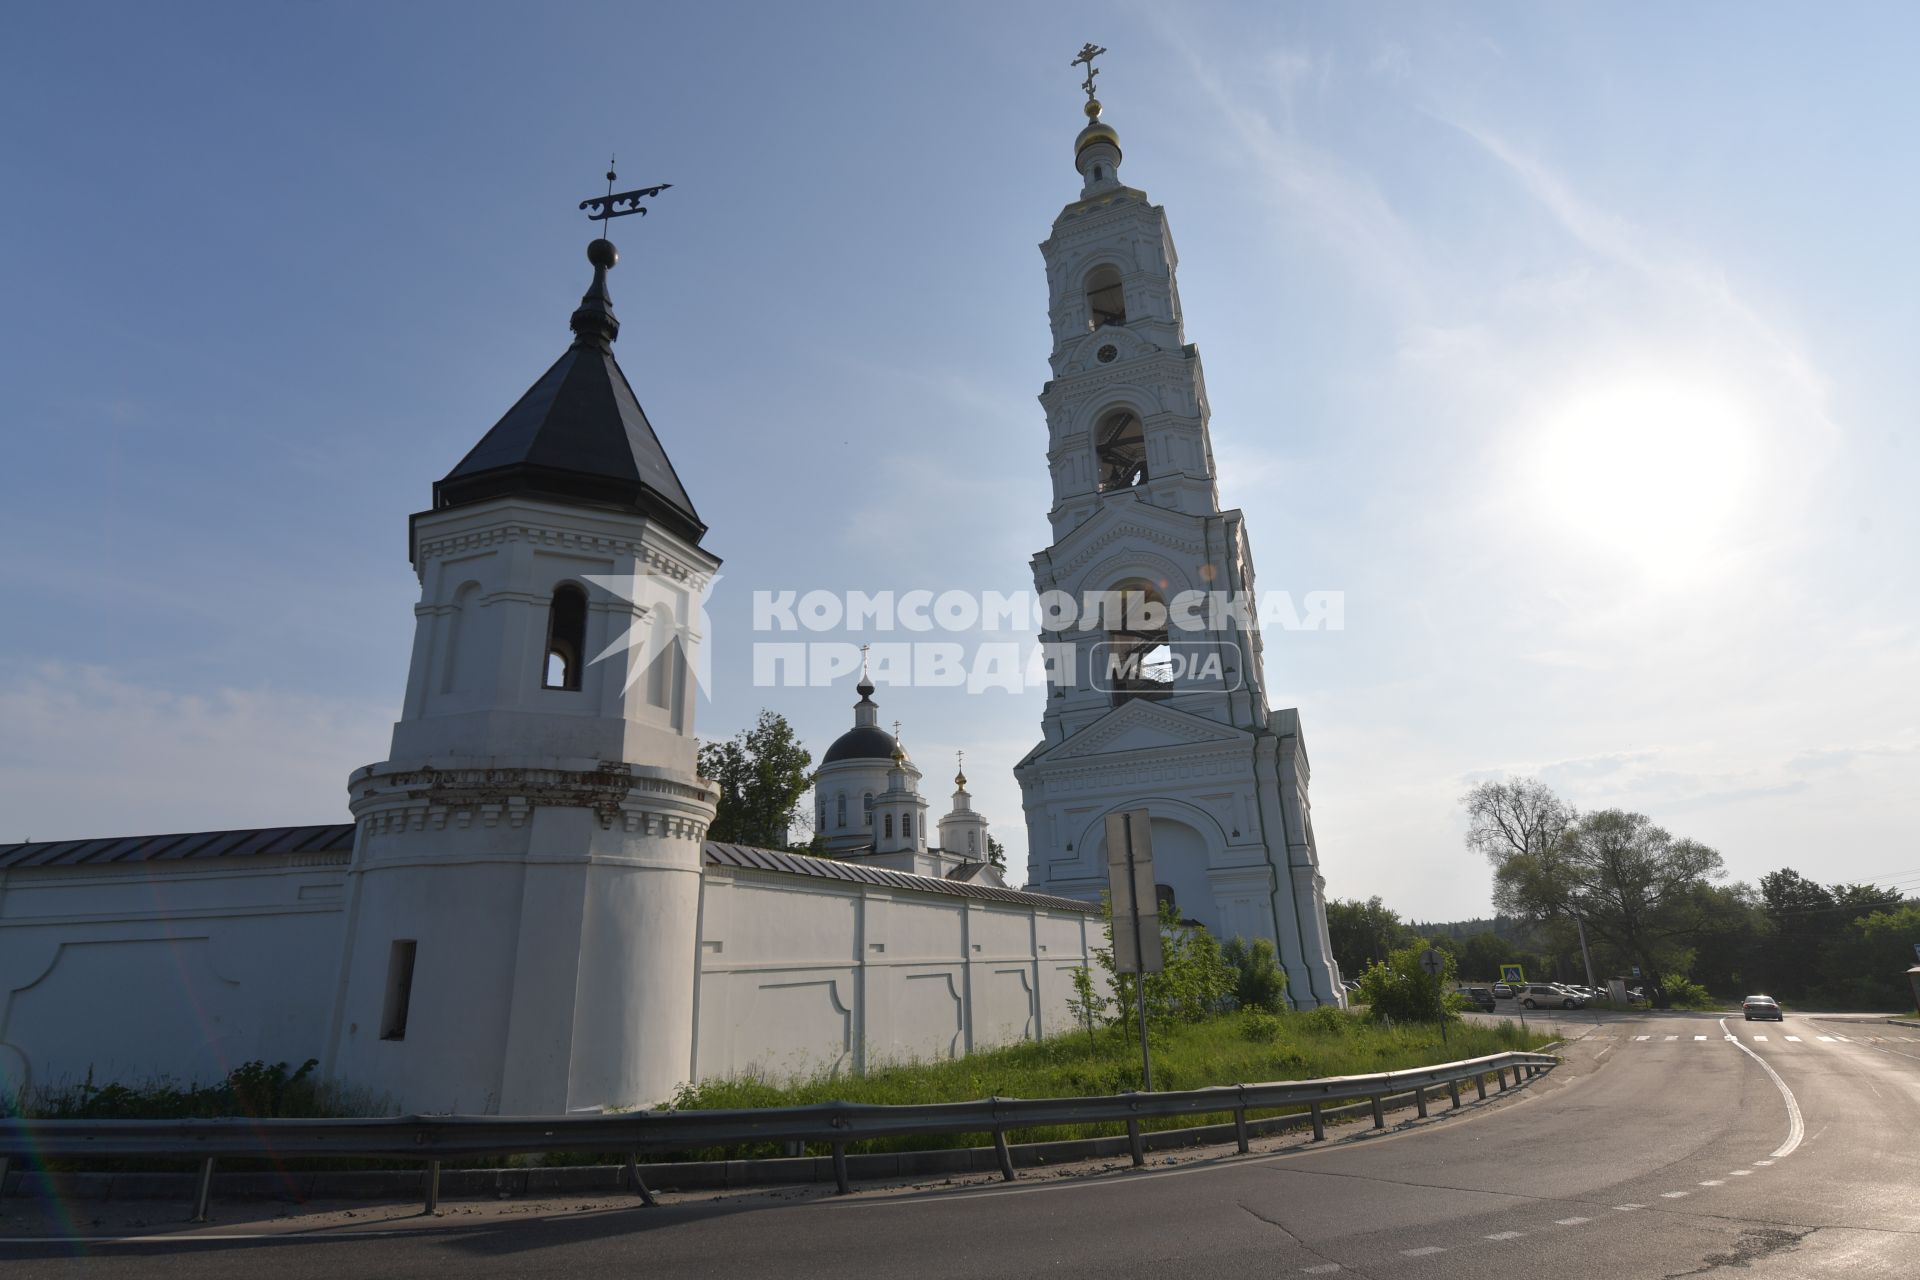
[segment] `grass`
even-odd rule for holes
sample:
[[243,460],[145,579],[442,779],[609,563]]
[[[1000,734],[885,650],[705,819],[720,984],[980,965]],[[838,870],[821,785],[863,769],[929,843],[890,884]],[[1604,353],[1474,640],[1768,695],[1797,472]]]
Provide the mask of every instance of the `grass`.
[[[1173,1091],[1217,1085],[1375,1073],[1537,1047],[1553,1038],[1508,1022],[1493,1027],[1453,1021],[1444,1044],[1438,1024],[1382,1026],[1330,1009],[1298,1014],[1232,1013],[1154,1033],[1152,1040],[1155,1089]],[[894,1104],[973,1100],[990,1096],[1033,1098],[1112,1094],[1139,1088],[1138,1039],[1104,1028],[1090,1041],[1084,1032],[1013,1045],[952,1060],[902,1063],[872,1068],[865,1075],[819,1074],[781,1081],[753,1075],[708,1080],[684,1087],[671,1104],[681,1110],[788,1106],[831,1101]],[[957,1134],[849,1144],[850,1152],[976,1146],[979,1135]],[[1009,1132],[1013,1142],[1089,1137],[1113,1131],[1111,1126],[1084,1125]],[[1168,1129],[1226,1121],[1226,1114],[1146,1120],[1145,1129]],[[780,1154],[770,1147],[724,1153],[729,1159]],[[719,1158],[717,1152],[687,1153],[694,1158]]]

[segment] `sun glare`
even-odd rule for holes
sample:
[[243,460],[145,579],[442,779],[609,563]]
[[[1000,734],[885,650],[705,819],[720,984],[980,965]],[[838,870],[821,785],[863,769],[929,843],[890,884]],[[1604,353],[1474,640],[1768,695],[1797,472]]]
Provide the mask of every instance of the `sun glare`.
[[1702,563],[1735,516],[1748,483],[1751,456],[1750,425],[1733,396],[1703,385],[1639,380],[1614,383],[1570,397],[1540,424],[1529,481],[1544,512],[1580,539],[1623,556],[1654,577],[1682,576]]

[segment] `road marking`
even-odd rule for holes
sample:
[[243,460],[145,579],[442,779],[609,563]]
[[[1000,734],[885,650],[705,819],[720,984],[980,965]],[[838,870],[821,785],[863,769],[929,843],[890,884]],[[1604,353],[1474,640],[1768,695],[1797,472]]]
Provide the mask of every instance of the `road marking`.
[[1783,1038],[1790,1042],[1801,1042],[1801,1037],[1793,1035],[1788,1035]]
[[[1696,1035],[1692,1038],[1696,1041],[1705,1041],[1709,1038],[1705,1035]],[[1732,1038],[1729,1034],[1728,1039]]]
[[1578,1225],[1592,1221],[1592,1218],[1582,1217],[1571,1217],[1566,1219],[1555,1220],[1556,1225],[1567,1226],[1573,1226]]
[[1443,1247],[1435,1246],[1425,1246],[1417,1248],[1401,1250],[1402,1256],[1415,1257],[1427,1256],[1446,1251]]
[[1789,1126],[1787,1138],[1780,1147],[1769,1154],[1771,1158],[1778,1159],[1790,1154],[1795,1150],[1804,1138],[1804,1123],[1795,1097],[1777,1071],[1762,1057],[1747,1046],[1736,1041],[1736,1047],[1755,1061],[1770,1077],[1779,1091],[1788,1110]]
[[1831,1038],[1840,1042],[1851,1042],[1848,1037],[1837,1035]]
[[1730,1176],[1750,1176],[1753,1170],[1749,1169],[1738,1169],[1730,1171]]
[[1766,1159],[1753,1162],[1756,1167],[1766,1167],[1770,1166],[1775,1162],[1771,1159]]
[[1688,1196],[1690,1192],[1682,1190],[1683,1191],[1673,1191],[1662,1193],[1663,1198],[1676,1199]]
[[1639,1035],[1634,1037],[1635,1041],[1646,1041],[1650,1039],[1650,1035]]
[[1757,1042],[1768,1042],[1769,1037],[1765,1035],[1756,1035],[1752,1038]]
[[1700,1186],[1718,1186],[1725,1185],[1725,1179],[1720,1180],[1705,1180],[1699,1183]]
[[1637,1210],[1647,1206],[1635,1203],[1627,1203],[1614,1206],[1615,1211],[1626,1212]]
[[1817,1037],[1818,1040],[1824,1042],[1833,1042],[1834,1038],[1829,1036],[1822,1035]]
[[1677,1035],[1667,1035],[1663,1038],[1668,1042],[1675,1041],[1679,1038]]
[[1510,1230],[1491,1234],[1484,1237],[1486,1239],[1496,1241],[1502,1241],[1520,1238],[1526,1233]]
[[1301,1268],[1305,1274],[1329,1274],[1341,1270],[1340,1264],[1334,1263],[1327,1263]]

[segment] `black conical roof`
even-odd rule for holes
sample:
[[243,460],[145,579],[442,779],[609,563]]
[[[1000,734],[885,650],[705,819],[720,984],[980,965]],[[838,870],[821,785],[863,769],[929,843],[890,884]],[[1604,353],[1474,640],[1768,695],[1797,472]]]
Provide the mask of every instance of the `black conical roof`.
[[595,280],[574,319],[575,342],[434,488],[434,506],[441,509],[508,495],[526,495],[638,511],[697,542],[706,530],[610,347],[618,328],[606,293],[605,272],[612,264],[612,246],[601,240],[606,260],[595,258]]

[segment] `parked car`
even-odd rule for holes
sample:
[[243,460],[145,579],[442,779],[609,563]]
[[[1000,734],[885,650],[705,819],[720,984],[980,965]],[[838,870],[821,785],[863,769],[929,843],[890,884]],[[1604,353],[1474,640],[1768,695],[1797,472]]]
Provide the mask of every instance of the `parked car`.
[[1493,1012],[1496,1007],[1496,1000],[1494,994],[1488,987],[1471,986],[1462,989],[1460,993],[1466,997],[1469,1002],[1486,1012]]
[[1550,984],[1527,984],[1518,991],[1517,998],[1525,1008],[1556,1007],[1572,1009],[1586,1004],[1585,998],[1570,990]]
[[1778,1004],[1773,998],[1763,995],[1753,995],[1746,998],[1743,1003],[1743,1013],[1745,1020],[1766,1020],[1783,1021],[1783,1014]]
[[1511,999],[1515,997],[1515,989],[1512,985],[1505,982],[1495,982],[1491,988],[1491,994],[1498,999]]

